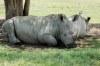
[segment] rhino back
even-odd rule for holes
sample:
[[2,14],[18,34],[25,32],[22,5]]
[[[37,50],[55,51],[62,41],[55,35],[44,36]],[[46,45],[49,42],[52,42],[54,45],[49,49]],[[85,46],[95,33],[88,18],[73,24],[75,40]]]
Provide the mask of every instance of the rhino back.
[[34,43],[38,44],[39,43],[38,38],[39,36],[44,34],[45,33],[49,33],[54,34],[55,32],[55,30],[52,30],[53,21],[52,18],[51,18],[47,16],[43,17],[31,16],[26,16],[24,17],[17,17],[13,18],[15,27],[16,34],[19,39],[26,43]]

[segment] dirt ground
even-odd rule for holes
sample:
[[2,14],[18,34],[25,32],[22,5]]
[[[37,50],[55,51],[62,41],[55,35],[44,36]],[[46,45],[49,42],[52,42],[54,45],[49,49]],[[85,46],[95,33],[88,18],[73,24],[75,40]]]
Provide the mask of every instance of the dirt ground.
[[[100,24],[89,24],[89,27],[88,36],[83,39],[77,39],[76,44],[77,42],[77,47],[85,47],[92,46],[88,44],[90,44],[88,40],[85,40],[91,38],[91,36],[94,40],[100,38]],[[28,44],[16,45],[9,44],[8,42],[4,40],[4,38],[1,33],[1,30],[0,33],[0,44],[4,45],[8,45],[12,47],[26,50],[39,50],[47,48],[53,48],[55,47],[51,47],[40,45],[32,45]],[[4,19],[0,19],[0,30],[2,25],[2,23],[6,20]],[[59,48],[65,48],[63,47],[56,47]],[[99,43],[100,43],[100,42],[99,41]]]

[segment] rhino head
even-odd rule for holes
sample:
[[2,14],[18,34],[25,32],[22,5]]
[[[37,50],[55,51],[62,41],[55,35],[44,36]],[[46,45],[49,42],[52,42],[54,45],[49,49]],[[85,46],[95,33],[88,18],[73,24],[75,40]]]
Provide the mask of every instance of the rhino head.
[[73,24],[74,35],[77,35],[77,37],[81,37],[82,38],[86,36],[87,35],[88,27],[89,20],[92,18],[83,16],[82,12],[80,12],[80,13],[70,17],[72,20],[70,20],[74,23]]
[[69,20],[68,19],[65,15],[60,14],[57,16],[61,19],[60,20],[58,19],[59,22],[58,27],[59,31],[58,32],[59,38],[62,42],[67,48],[71,48],[76,47],[76,44],[74,38],[73,40],[73,35],[74,33],[72,28],[73,26],[72,22]]

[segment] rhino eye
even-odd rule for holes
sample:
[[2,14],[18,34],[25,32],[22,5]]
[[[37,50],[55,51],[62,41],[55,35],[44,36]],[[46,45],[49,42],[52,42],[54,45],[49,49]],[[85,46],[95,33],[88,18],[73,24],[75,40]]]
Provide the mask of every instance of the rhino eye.
[[63,35],[66,36],[66,34]]

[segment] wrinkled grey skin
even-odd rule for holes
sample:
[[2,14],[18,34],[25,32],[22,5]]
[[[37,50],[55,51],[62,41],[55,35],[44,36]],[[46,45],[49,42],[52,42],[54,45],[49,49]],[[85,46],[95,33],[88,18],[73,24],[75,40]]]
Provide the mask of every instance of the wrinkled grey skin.
[[69,20],[73,22],[73,29],[74,35],[73,33],[74,38],[79,38],[77,37],[84,38],[87,34],[88,29],[88,25],[90,18],[91,17],[83,17],[82,13],[78,13],[80,14],[76,14],[68,18]]
[[5,22],[4,23],[2,26],[4,36],[8,37],[9,42],[13,44],[20,43],[21,41],[26,43],[37,44],[48,44],[50,46],[56,46],[59,40],[63,41],[61,42],[67,47],[73,47],[75,43],[76,42],[72,39],[72,35],[74,32],[72,30],[72,22],[67,19],[65,15],[61,14],[50,14],[52,15],[37,17],[39,16],[24,16],[20,17],[18,16],[8,20]]

